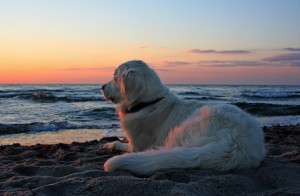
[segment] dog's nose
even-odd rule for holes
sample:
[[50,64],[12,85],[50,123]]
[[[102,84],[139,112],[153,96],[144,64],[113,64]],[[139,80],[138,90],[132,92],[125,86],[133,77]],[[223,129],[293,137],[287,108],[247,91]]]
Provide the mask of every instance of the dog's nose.
[[102,90],[104,91],[106,85],[102,85]]

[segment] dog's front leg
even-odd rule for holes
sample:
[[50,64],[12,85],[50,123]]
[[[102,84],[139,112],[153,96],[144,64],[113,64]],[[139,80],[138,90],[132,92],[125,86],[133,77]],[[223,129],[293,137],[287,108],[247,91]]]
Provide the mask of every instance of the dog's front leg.
[[107,143],[103,145],[103,149],[104,148],[111,150],[117,150],[126,152],[130,152],[129,144],[127,143],[123,143],[119,141],[115,141],[113,142]]

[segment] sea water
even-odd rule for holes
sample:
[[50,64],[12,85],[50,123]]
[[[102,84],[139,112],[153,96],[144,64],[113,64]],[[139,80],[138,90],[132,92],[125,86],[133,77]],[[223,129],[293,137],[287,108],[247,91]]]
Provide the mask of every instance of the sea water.
[[[0,85],[0,145],[18,143],[25,145],[40,143],[46,144],[63,142],[68,143],[75,141],[82,142],[90,140],[99,139],[105,136],[123,136],[119,123],[118,117],[115,111],[116,105],[104,99],[101,89],[101,85]],[[171,92],[185,100],[194,100],[204,103],[227,103],[236,105],[256,117],[261,122],[262,126],[283,125],[295,125],[300,124],[300,86],[261,86],[257,85],[253,86],[245,85],[168,85]]]

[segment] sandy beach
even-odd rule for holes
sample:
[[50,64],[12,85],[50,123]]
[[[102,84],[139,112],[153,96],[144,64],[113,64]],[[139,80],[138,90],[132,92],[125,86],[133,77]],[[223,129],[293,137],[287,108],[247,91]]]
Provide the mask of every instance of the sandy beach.
[[39,144],[31,146],[22,146],[18,144],[4,146],[0,146],[0,195],[120,195],[243,195],[248,194],[253,195],[260,194],[267,195],[300,194],[300,126],[275,126],[271,127],[264,127],[266,147],[268,151],[268,155],[259,168],[248,170],[236,170],[225,172],[221,172],[209,170],[191,169],[175,169],[160,171],[149,177],[141,176],[135,176],[125,171],[120,171],[109,173],[103,172],[103,164],[108,158],[121,153],[116,151],[111,152],[101,147],[104,143],[119,139],[115,137],[109,138],[82,143],[43,145]]

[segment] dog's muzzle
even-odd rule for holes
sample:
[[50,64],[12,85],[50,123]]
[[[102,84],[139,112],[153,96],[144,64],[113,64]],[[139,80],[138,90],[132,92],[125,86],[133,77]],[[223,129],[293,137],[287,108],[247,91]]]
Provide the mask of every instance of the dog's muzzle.
[[106,84],[104,84],[103,86],[102,84],[102,88],[101,86],[103,94],[105,98],[105,99],[110,100],[112,99],[108,98],[108,97],[105,92],[105,90]]
[[106,100],[109,100],[113,102],[114,103],[118,103],[118,99],[117,101],[114,97],[108,95],[105,89],[107,84],[103,84],[105,85],[101,85],[103,86],[101,87],[103,92],[103,94]]

